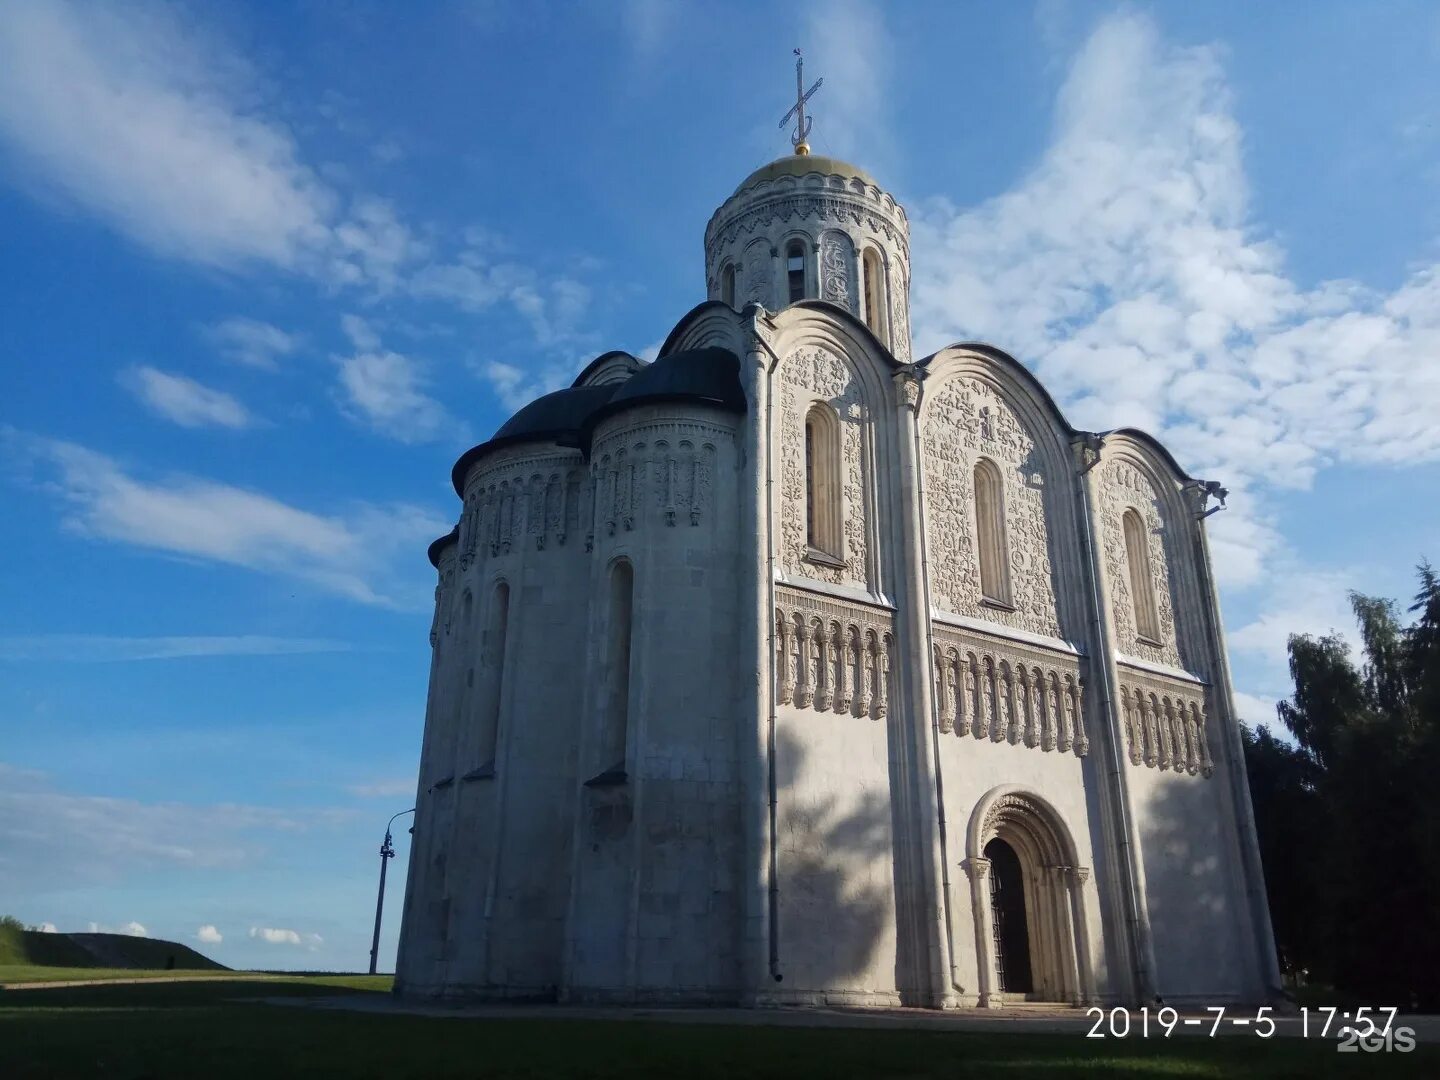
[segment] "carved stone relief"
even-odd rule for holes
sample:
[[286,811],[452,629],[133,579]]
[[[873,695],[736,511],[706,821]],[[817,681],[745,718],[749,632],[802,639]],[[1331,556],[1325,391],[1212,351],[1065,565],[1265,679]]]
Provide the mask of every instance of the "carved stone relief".
[[[1169,566],[1172,545],[1159,496],[1148,476],[1126,460],[1112,459],[1101,465],[1103,556],[1111,598],[1117,648],[1121,652],[1149,662],[1184,668],[1177,644]],[[1147,546],[1160,632],[1159,645],[1151,644],[1139,638],[1129,575],[1122,518],[1127,509],[1135,509],[1145,525],[1150,541]]]
[[[922,439],[926,477],[927,538],[930,554],[933,601],[939,609],[996,622],[1042,636],[1062,637],[1057,615],[1046,509],[1046,488],[1051,481],[1034,441],[1008,403],[990,387],[977,379],[962,378],[927,387],[928,400],[922,419]],[[1008,538],[1013,611],[981,603],[978,554],[975,536],[973,476],[976,463],[983,454],[999,465],[1004,484],[1005,532]]]
[[753,242],[745,249],[739,291],[743,301],[741,305],[754,302],[769,307],[774,306],[771,280],[773,263],[770,243],[766,240],[761,239]]
[[1211,777],[1214,767],[1208,743],[1208,714],[1203,687],[1186,686],[1121,667],[1120,714],[1125,743],[1131,764]]
[[1084,687],[1076,656],[995,640],[937,624],[932,627],[935,642],[934,689],[942,733],[1051,751],[1070,752],[1082,757],[1088,753],[1089,742],[1084,723]]
[[881,719],[888,714],[893,689],[891,681],[893,638],[892,621],[888,613],[788,589],[779,589],[775,614],[775,684],[778,703],[838,714]]
[[841,306],[854,313],[858,310],[855,292],[855,255],[854,244],[847,234],[834,230],[828,230],[822,235],[820,250],[821,298]]
[[[786,576],[868,588],[867,528],[869,511],[865,462],[866,426],[869,416],[857,375],[842,358],[824,348],[808,347],[784,357],[779,368],[781,407],[780,529],[782,563]],[[842,566],[822,565],[805,559],[807,548],[805,504],[805,413],[816,398],[829,404],[839,419],[843,539]]]
[[641,527],[647,520],[666,527],[697,526],[713,512],[717,443],[734,438],[731,430],[697,421],[658,421],[631,427],[596,442],[590,465],[596,479],[592,539],[595,533],[611,535]]

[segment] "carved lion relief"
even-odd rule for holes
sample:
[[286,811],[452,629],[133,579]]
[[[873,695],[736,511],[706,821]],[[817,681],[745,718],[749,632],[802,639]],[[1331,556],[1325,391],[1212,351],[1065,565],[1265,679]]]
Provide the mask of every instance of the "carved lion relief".
[[[1112,459],[1101,467],[1103,554],[1112,603],[1112,611],[1118,648],[1122,653],[1155,663],[1183,667],[1176,636],[1169,565],[1171,542],[1158,493],[1147,475],[1130,463],[1120,459]],[[1122,519],[1126,509],[1134,509],[1145,524],[1150,540],[1147,546],[1160,632],[1160,646],[1150,645],[1139,637],[1129,576]]]
[[[932,594],[936,607],[962,615],[985,619],[1044,636],[1062,637],[1057,616],[1046,508],[1047,474],[1034,441],[1010,406],[992,388],[977,379],[960,378],[929,389],[929,400],[921,423],[926,481],[927,538],[930,554]],[[973,478],[975,464],[982,455],[1001,467],[1014,611],[982,604],[975,533]]]
[[[779,368],[781,406],[780,531],[783,567],[787,576],[868,588],[868,568],[865,431],[868,414],[858,377],[843,359],[824,348],[814,347],[799,350],[785,357]],[[814,399],[826,401],[838,416],[840,428],[843,540],[843,566],[822,565],[806,560],[807,543],[805,505],[805,413]]]

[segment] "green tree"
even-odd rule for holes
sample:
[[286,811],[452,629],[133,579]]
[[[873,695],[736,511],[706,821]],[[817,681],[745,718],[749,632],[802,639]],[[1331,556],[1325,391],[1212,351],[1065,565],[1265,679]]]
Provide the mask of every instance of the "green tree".
[[1418,569],[1420,589],[1410,610],[1417,618],[1406,626],[1394,601],[1350,594],[1362,647],[1359,667],[1339,637],[1291,636],[1288,647],[1295,693],[1277,708],[1279,720],[1295,741],[1292,747],[1262,729],[1245,733],[1246,759],[1277,939],[1287,969],[1307,969],[1313,978],[1377,1003],[1440,1008],[1440,805],[1431,793],[1440,771],[1440,581],[1428,563]]

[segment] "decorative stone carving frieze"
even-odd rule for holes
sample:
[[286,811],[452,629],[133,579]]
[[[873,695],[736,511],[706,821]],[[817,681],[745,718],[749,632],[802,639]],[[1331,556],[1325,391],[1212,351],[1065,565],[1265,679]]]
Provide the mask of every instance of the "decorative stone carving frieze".
[[[1159,495],[1147,474],[1124,459],[1111,459],[1100,465],[1101,513],[1104,564],[1112,603],[1112,612],[1119,651],[1153,663],[1185,668],[1178,648],[1172,599],[1170,565],[1173,543]],[[1126,509],[1137,511],[1149,535],[1147,550],[1160,633],[1158,642],[1151,642],[1139,636],[1126,554],[1123,520]]]
[[465,570],[478,559],[506,554],[526,543],[540,551],[550,544],[561,547],[573,535],[581,514],[580,500],[584,467],[578,454],[519,455],[502,453],[485,462],[484,467],[472,474],[466,486],[458,540],[460,568]]
[[1211,777],[1214,767],[1208,744],[1208,713],[1205,687],[1139,671],[1122,665],[1120,669],[1120,713],[1126,748],[1132,764]]
[[[936,386],[927,383],[921,430],[925,472],[927,532],[934,604],[942,610],[995,622],[1042,636],[1062,637],[1057,615],[1045,489],[1052,480],[1030,434],[1009,404],[985,382],[970,378],[955,378]],[[981,455],[995,461],[1003,480],[1005,525],[1014,611],[982,602],[975,530],[974,469]]]
[[665,527],[698,526],[714,510],[717,445],[733,440],[734,430],[701,421],[658,420],[627,427],[595,441],[591,459],[595,511],[590,541],[596,531],[604,536],[634,530],[649,522]]
[[[865,463],[866,425],[870,417],[857,375],[841,357],[821,347],[800,348],[782,359],[779,369],[781,410],[780,483],[781,498],[779,530],[783,566],[786,576],[868,588],[868,530],[869,506]],[[805,499],[805,415],[813,400],[826,401],[839,419],[841,463],[840,475],[841,515],[844,550],[837,553],[842,565],[825,565],[807,559]]]
[[775,673],[777,702],[805,709],[879,719],[887,715],[892,694],[891,676],[893,637],[893,620],[887,611],[782,587],[777,589],[775,617]]
[[804,190],[797,190],[784,198],[756,199],[753,207],[727,219],[722,227],[716,229],[716,223],[726,211],[724,205],[718,210],[708,229],[706,242],[707,262],[713,261],[718,250],[732,245],[747,235],[767,235],[776,225],[786,227],[810,221],[846,224],[883,237],[902,249],[908,261],[908,227],[903,210],[887,195],[875,200],[880,213],[868,206],[863,198],[830,192],[821,193]]
[[933,623],[935,690],[941,733],[1070,753],[1084,757],[1088,752],[1089,742],[1084,723],[1084,685],[1075,656],[993,638]]
[[820,268],[821,298],[841,306],[853,313],[858,309],[855,293],[855,282],[857,273],[855,247],[849,236],[836,230],[827,230],[820,239]]

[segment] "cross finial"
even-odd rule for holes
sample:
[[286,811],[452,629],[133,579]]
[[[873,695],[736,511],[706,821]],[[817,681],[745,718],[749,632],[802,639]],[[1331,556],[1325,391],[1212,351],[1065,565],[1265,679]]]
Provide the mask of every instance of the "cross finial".
[[797,57],[796,66],[796,103],[785,115],[780,122],[780,128],[784,129],[789,123],[792,117],[796,118],[796,130],[790,137],[796,155],[808,155],[811,151],[807,140],[814,117],[806,117],[805,105],[820,87],[824,78],[819,79],[807,90],[803,90],[803,57],[799,48],[792,50]]

